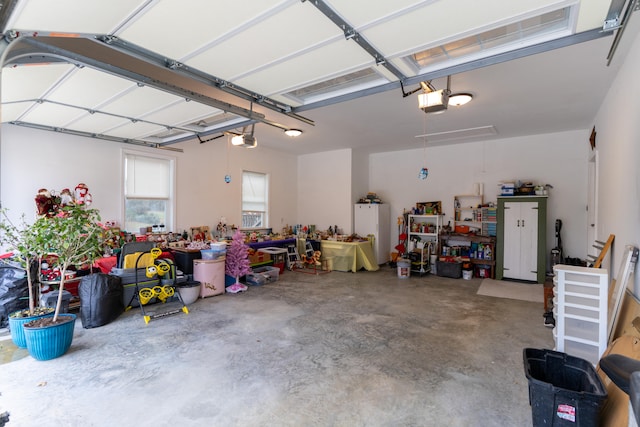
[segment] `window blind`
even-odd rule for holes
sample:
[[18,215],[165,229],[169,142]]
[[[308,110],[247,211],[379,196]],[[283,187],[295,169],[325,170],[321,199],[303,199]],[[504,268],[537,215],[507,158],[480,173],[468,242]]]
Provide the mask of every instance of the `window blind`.
[[126,154],[125,196],[128,198],[161,198],[166,199],[170,197],[170,184],[171,180],[170,161],[165,159],[130,154]]
[[267,212],[267,175],[265,174],[250,172],[243,172],[242,193],[242,211],[252,211]]

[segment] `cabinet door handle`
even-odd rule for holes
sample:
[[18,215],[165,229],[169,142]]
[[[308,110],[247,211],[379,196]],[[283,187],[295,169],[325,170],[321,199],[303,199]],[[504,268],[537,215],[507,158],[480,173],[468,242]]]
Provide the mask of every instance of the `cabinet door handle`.
[[522,223],[522,227],[525,227],[525,221],[523,218]]
[[520,227],[520,221],[518,218],[517,223],[517,227]]

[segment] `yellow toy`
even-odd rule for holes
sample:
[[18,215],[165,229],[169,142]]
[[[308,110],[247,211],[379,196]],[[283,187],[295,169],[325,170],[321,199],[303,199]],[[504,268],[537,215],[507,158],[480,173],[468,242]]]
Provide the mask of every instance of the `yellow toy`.
[[156,247],[157,248],[152,248],[150,251],[151,256],[155,259],[159,257],[162,253],[162,251],[161,249]]
[[140,301],[141,305],[146,305],[152,298],[156,297],[164,303],[167,299],[174,295],[175,291],[172,286],[156,286],[152,288],[144,288],[139,291]]
[[157,268],[155,265],[151,265],[146,268],[146,273],[145,273],[148,278],[153,278],[158,272]]
[[166,262],[162,261],[157,264],[157,273],[159,276],[163,276],[170,271],[170,265]]
[[147,304],[155,295],[153,290],[150,288],[144,288],[139,291],[140,303],[143,305]]

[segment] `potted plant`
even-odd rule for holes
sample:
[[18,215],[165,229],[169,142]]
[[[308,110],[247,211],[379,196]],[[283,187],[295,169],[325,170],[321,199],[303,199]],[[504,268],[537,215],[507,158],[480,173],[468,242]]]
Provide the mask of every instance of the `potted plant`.
[[70,204],[60,208],[56,215],[39,217],[32,226],[34,236],[33,243],[34,251],[40,255],[55,254],[56,265],[60,270],[60,278],[57,301],[54,315],[33,320],[23,325],[26,339],[27,348],[32,356],[39,360],[48,360],[63,355],[71,345],[76,318],[74,314],[65,313],[61,314],[64,286],[68,271],[70,266],[92,265],[96,258],[101,256],[103,229],[99,223],[100,219],[99,212],[95,209],[91,209],[83,204]]
[[9,326],[12,340],[17,347],[26,348],[25,338],[23,328],[23,324],[40,317],[53,313],[54,309],[47,307],[38,307],[35,305],[34,288],[34,278],[32,275],[32,266],[37,260],[38,256],[34,249],[36,236],[32,227],[26,222],[24,214],[22,216],[20,226],[16,226],[9,218],[5,209],[0,210],[0,244],[12,251],[13,257],[25,271],[26,275],[28,292],[28,308],[18,310],[9,314]]

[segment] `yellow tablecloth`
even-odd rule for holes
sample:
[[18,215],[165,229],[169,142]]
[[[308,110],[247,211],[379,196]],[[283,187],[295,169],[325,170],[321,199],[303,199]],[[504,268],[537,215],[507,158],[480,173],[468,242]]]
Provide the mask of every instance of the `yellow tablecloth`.
[[342,271],[350,271],[355,272],[363,268],[369,271],[375,271],[379,269],[372,245],[370,241],[356,242],[340,242],[336,241],[322,240],[321,245],[322,259],[326,261],[327,265],[331,270]]

